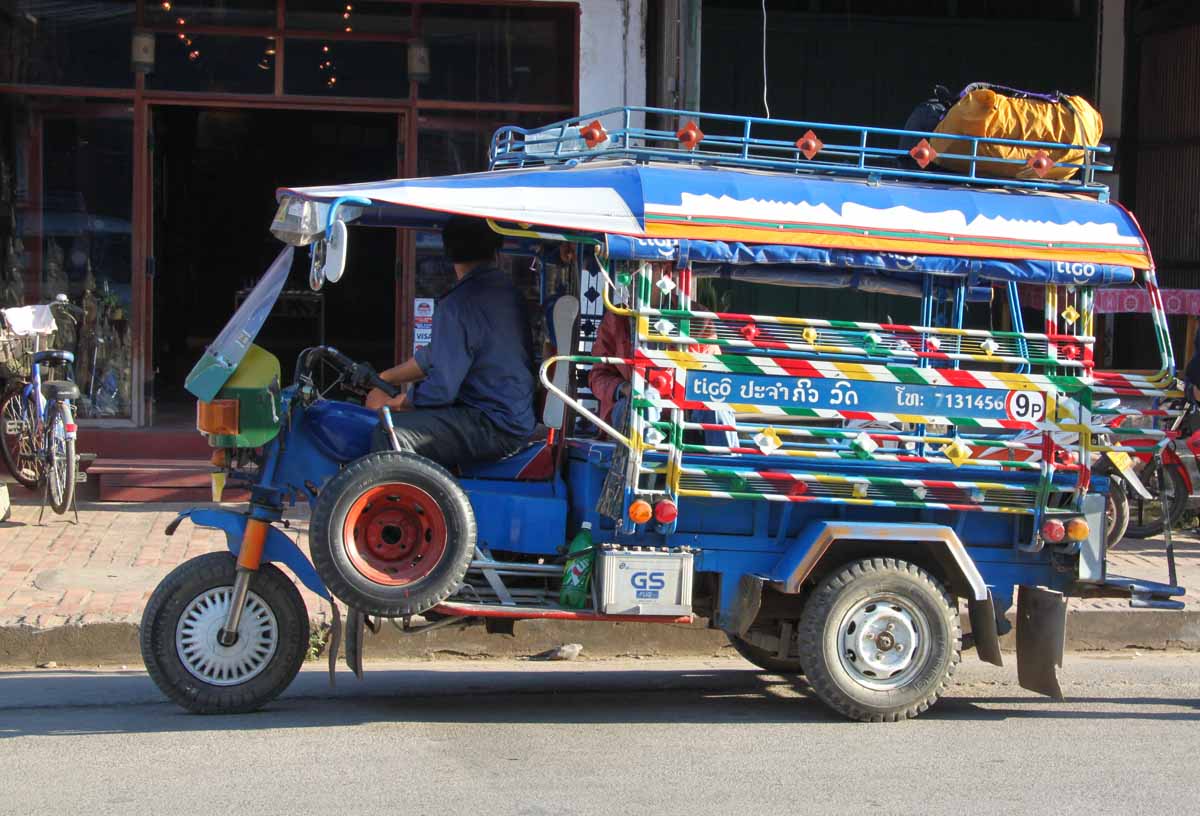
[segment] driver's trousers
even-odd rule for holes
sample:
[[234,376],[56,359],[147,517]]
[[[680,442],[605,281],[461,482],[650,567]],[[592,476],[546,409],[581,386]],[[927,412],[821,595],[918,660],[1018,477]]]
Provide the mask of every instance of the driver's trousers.
[[[400,450],[418,454],[449,468],[473,462],[499,460],[520,450],[528,440],[523,436],[515,436],[497,427],[482,410],[466,405],[454,405],[438,408],[424,408],[392,413],[393,423]],[[372,443],[372,450],[391,450],[392,446],[382,422],[375,430]]]

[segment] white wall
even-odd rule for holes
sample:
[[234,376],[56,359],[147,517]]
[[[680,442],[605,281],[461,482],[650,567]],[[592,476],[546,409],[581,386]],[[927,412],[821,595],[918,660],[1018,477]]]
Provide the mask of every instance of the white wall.
[[623,105],[644,105],[646,99],[645,0],[578,0],[581,8],[580,33],[580,114]]
[[1122,101],[1125,70],[1125,0],[1102,0],[1100,15],[1100,31],[1098,69],[1098,107],[1104,120],[1104,135],[1106,139],[1119,139],[1121,134]]

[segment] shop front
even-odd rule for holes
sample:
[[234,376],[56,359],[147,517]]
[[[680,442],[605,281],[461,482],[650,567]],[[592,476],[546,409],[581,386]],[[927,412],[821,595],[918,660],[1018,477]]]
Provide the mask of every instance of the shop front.
[[[75,350],[83,425],[98,429],[189,427],[193,408],[181,387],[188,370],[277,250],[268,232],[276,187],[471,171],[484,168],[489,134],[502,122],[538,124],[571,115],[579,108],[580,4],[573,2],[392,2],[388,0],[165,0],[62,2],[58,0],[0,0],[0,306],[45,302],[62,293],[86,310],[82,327],[57,339]],[[326,341],[383,366],[412,349],[414,306],[439,295],[450,278],[437,261],[437,238],[381,231],[357,243],[346,273],[351,284],[313,293],[305,287],[307,256],[300,252],[290,285],[262,336],[285,361],[306,344]]]

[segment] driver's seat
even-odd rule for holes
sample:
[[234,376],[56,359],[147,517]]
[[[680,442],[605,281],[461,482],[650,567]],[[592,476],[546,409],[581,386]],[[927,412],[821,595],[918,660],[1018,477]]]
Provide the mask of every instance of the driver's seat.
[[[542,422],[522,449],[498,461],[471,464],[460,467],[460,475],[465,478],[517,481],[547,481],[553,477],[559,457],[559,451],[567,436],[567,429],[572,421],[572,413],[559,397],[547,392],[543,394]],[[580,306],[578,298],[564,294],[555,301],[552,311],[551,320],[557,355],[568,356],[575,353],[579,322]],[[573,366],[564,364],[555,367],[552,380],[555,386],[574,396]]]

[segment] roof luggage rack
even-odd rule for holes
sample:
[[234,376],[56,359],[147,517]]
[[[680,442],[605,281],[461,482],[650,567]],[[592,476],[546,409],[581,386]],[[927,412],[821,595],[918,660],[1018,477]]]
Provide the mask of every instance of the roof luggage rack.
[[[1082,193],[1108,201],[1108,186],[1095,181],[1096,172],[1111,172],[1112,166],[1098,161],[1111,147],[964,136],[908,130],[718,114],[626,105],[584,115],[537,128],[505,126],[494,133],[489,152],[490,169],[568,164],[611,159],[713,165],[872,179],[898,179],[984,185],[994,188]],[[979,157],[980,145],[1022,146],[1032,151],[1028,160]],[[980,172],[979,164],[1011,164],[1029,167],[1029,178],[996,178]],[[1069,150],[1082,152],[1082,162],[1054,162],[1046,151]],[[1074,167],[1078,171],[1072,180],[1051,180],[1043,177],[1054,167]],[[959,143],[954,153],[938,154],[928,141],[935,138]],[[968,172],[956,173],[934,163],[939,158],[967,162]],[[657,129],[639,123],[649,119],[678,122],[678,130]],[[899,147],[900,139],[916,142],[910,150]]]

